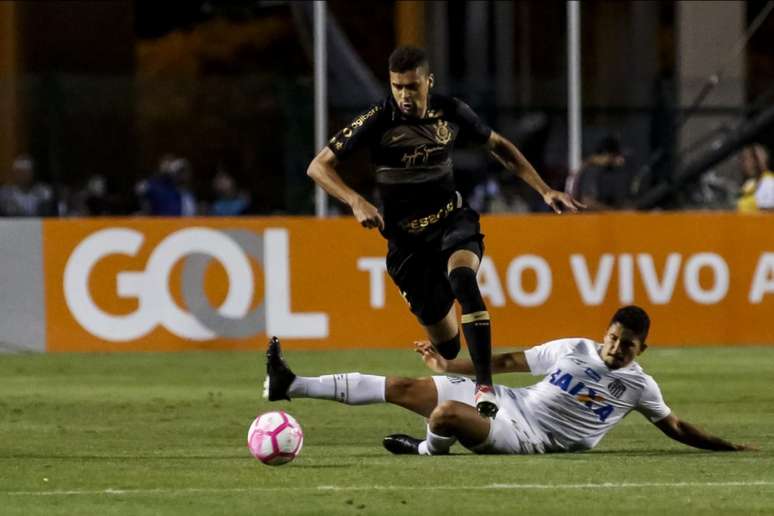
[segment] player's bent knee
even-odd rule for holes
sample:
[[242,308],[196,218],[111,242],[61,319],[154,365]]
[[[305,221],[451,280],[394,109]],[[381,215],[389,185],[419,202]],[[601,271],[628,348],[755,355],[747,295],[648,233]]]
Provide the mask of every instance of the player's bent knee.
[[430,425],[435,431],[445,432],[447,434],[453,434],[459,427],[462,420],[462,416],[461,411],[465,404],[454,401],[445,401],[437,406],[432,412],[429,419]]
[[476,277],[476,272],[472,269],[464,266],[455,268],[450,271],[448,276],[451,289],[455,296],[467,294],[478,289]]

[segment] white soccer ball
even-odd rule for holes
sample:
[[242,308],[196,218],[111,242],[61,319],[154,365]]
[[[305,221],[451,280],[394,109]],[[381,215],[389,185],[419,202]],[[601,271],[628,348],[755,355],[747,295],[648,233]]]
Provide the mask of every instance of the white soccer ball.
[[265,464],[274,466],[285,464],[293,460],[300,453],[303,443],[303,432],[297,421],[290,415],[283,411],[266,412],[257,417],[250,426],[247,437],[247,445],[252,455]]

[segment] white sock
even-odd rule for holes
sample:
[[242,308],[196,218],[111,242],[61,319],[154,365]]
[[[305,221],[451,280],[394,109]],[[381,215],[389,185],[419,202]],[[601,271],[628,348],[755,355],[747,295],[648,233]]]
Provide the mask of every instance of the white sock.
[[291,384],[288,390],[288,395],[292,398],[310,398],[334,400],[348,405],[359,405],[385,402],[386,377],[380,376],[360,374],[355,372],[330,375],[325,375],[318,377],[303,377],[297,376]]
[[448,454],[451,447],[457,440],[455,436],[443,436],[433,433],[430,429],[428,424],[426,439],[418,445],[418,450],[420,455],[441,455]]

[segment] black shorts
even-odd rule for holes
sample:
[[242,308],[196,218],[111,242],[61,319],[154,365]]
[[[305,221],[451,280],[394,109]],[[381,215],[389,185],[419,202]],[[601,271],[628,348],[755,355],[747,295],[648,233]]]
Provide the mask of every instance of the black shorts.
[[388,243],[387,269],[392,279],[409,305],[411,310],[423,325],[431,325],[440,321],[446,316],[453,304],[455,299],[450,286],[447,273],[448,259],[455,251],[465,249],[474,252],[480,259],[484,253],[483,236],[480,231],[479,215],[473,210],[465,206],[455,211],[434,233],[431,239],[414,238],[408,239],[390,239]]

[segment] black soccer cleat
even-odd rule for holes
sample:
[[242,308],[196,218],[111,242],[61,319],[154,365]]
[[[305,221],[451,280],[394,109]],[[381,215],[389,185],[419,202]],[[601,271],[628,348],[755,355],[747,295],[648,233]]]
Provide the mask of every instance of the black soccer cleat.
[[270,401],[291,400],[287,393],[289,388],[296,376],[287,365],[281,353],[280,340],[276,337],[272,337],[269,342],[266,354],[266,369],[267,373],[264,385],[263,397]]
[[419,455],[418,446],[422,441],[422,440],[403,434],[393,434],[386,436],[383,440],[383,447],[393,454],[402,455]]
[[479,402],[476,407],[479,415],[483,418],[495,419],[496,415],[499,410],[498,406],[492,403],[484,401],[485,402]]

